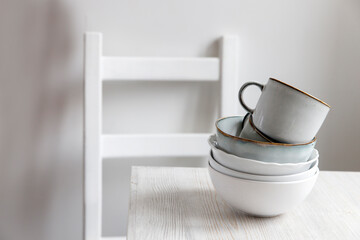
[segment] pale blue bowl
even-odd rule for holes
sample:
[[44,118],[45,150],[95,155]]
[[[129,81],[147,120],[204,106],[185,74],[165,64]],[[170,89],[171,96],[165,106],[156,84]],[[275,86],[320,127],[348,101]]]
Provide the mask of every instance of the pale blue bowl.
[[263,142],[237,137],[236,134],[242,125],[244,116],[233,116],[219,119],[216,123],[218,147],[223,150],[229,153],[240,157],[257,160],[265,162],[286,163],[293,163],[306,162],[309,158],[316,144],[316,137],[311,142],[302,144],[289,144],[281,143]]

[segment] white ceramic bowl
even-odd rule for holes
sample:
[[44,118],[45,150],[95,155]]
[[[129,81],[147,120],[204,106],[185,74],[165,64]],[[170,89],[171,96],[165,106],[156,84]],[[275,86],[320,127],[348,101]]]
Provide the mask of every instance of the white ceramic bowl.
[[244,158],[233,155],[226,152],[218,148],[217,149],[217,144],[216,135],[211,135],[208,140],[210,146],[212,150],[213,156],[219,163],[226,167],[234,170],[248,173],[252,174],[265,175],[271,176],[272,175],[287,175],[299,173],[306,171],[318,160],[319,155],[318,150],[314,149],[308,161],[304,162],[296,163],[280,163],[266,162]]
[[286,182],[266,182],[246,180],[229,176],[215,170],[209,165],[208,167],[210,176],[217,193],[221,197],[230,205],[235,208],[248,214],[263,217],[269,217],[279,215],[292,209],[301,203],[308,196],[316,182],[319,172],[319,171],[311,177],[300,181]]
[[232,177],[240,178],[250,180],[256,181],[273,182],[287,182],[303,180],[312,176],[318,171],[318,162],[316,161],[312,167],[308,170],[300,173],[288,175],[274,176],[268,176],[251,174],[230,169],[222,165],[215,160],[210,151],[209,162],[210,166],[216,170],[217,171]]

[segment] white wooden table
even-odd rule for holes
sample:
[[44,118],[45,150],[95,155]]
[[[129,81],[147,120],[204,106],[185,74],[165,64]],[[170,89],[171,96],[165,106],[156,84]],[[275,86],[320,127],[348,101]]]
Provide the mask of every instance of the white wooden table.
[[200,168],[133,167],[131,181],[131,197],[128,224],[128,240],[151,239],[159,240],[164,239],[287,239],[360,239],[360,173],[350,172],[321,172],[313,191],[303,203],[292,211],[274,218],[258,218],[249,216],[235,210],[229,206],[216,194],[206,169]]

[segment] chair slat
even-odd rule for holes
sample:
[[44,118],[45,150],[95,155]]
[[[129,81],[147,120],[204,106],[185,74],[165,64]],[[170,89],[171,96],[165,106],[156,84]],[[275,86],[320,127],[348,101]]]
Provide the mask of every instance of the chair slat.
[[[238,98],[238,91],[240,87],[240,82],[238,79],[238,38],[235,36],[224,36],[222,39],[222,43],[220,48],[221,64],[221,116],[240,115],[241,108],[237,100]],[[243,110],[242,112],[244,115],[245,113]]]
[[126,240],[126,237],[124,236],[121,236],[117,237],[102,237],[101,240]]
[[219,60],[218,58],[163,58],[141,57],[103,57],[103,81],[139,80],[142,81],[147,80],[154,81],[218,81],[220,73]]
[[85,80],[84,89],[85,96],[84,103],[85,108],[84,115],[85,120],[84,125],[84,157],[85,161],[84,168],[85,177],[84,192],[84,212],[85,216],[84,221],[84,236],[85,240],[98,239],[101,237],[102,196],[102,172],[101,149],[101,132],[102,120],[101,116],[102,100],[101,63],[102,49],[102,35],[98,33],[87,33],[85,36],[85,67],[84,76]]
[[209,153],[209,145],[207,144],[207,140],[210,134],[205,133],[203,134],[143,134],[145,135],[140,134],[104,135],[102,136],[103,152],[103,158],[129,157],[141,157],[164,156],[174,157],[205,156]]

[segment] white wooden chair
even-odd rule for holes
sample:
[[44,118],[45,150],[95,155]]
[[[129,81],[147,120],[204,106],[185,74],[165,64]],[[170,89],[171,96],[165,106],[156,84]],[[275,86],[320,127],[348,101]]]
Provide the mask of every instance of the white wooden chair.
[[132,81],[136,80],[147,81],[155,80],[172,81],[221,81],[221,116],[237,114],[239,107],[237,100],[237,93],[239,86],[237,71],[238,39],[234,36],[224,36],[221,41],[220,53],[218,58],[170,58],[108,57],[102,55],[102,33],[85,33],[85,61],[84,74],[85,82],[84,93],[85,97],[84,128],[84,240],[98,240],[102,238],[102,159],[112,157],[143,157],[166,156],[172,157],[183,156],[206,156],[209,150],[207,139],[210,134],[186,134],[116,135],[102,135],[102,81]]

